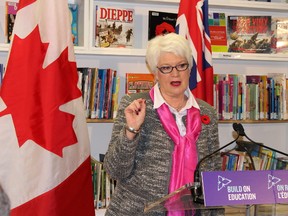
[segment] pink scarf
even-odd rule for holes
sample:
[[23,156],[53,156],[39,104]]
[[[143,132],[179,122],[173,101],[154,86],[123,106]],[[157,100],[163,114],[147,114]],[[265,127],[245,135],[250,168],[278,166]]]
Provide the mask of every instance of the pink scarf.
[[[183,138],[180,134],[174,118],[167,105],[164,102],[157,110],[160,120],[165,130],[170,137],[174,143],[174,150],[172,158],[172,170],[170,178],[169,193],[174,191],[187,183],[194,181],[194,171],[198,162],[197,153],[196,143],[202,129],[201,125],[201,121],[200,110],[194,107],[187,110],[187,115],[186,134]],[[154,87],[150,91],[150,96],[153,102],[154,100]]]

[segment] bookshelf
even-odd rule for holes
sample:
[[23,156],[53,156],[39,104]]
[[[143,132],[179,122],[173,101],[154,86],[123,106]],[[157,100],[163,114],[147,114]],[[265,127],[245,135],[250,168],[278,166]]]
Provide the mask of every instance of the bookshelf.
[[[69,0],[69,3],[79,3],[79,46],[75,47],[76,60],[78,67],[99,67],[116,69],[120,78],[120,97],[125,93],[125,73],[132,72],[146,73],[147,71],[144,58],[148,35],[148,10],[152,8],[159,8],[163,11],[177,12],[178,6],[180,0],[125,0],[127,1],[119,0],[100,1],[92,0]],[[136,10],[137,27],[135,31],[135,35],[141,35],[137,39],[138,43],[135,49],[106,49],[93,47],[94,13],[94,5],[99,2],[109,2],[107,3],[122,5],[128,8],[132,7]],[[213,53],[213,59],[214,69],[215,73],[236,73],[251,74],[255,73],[265,74],[273,72],[288,74],[288,66],[287,55],[275,54],[250,54],[228,53]],[[242,121],[246,132],[249,137],[256,141],[264,143],[285,152],[288,152],[288,121],[270,120],[268,121]],[[288,4],[263,2],[232,0],[209,0],[210,6],[210,10],[224,12],[227,14],[252,15],[263,14],[287,17]],[[95,120],[88,119],[87,122],[91,144],[91,153],[97,160],[99,153],[105,153],[107,149],[113,125],[113,120]],[[219,127],[220,143],[222,146],[229,142],[233,139],[233,131],[232,124],[236,121],[230,120],[220,121]],[[0,63],[6,64],[9,44],[5,44],[0,32]],[[0,24],[3,26],[4,5],[5,1],[0,1]],[[97,215],[104,215],[105,210],[97,211]]]
[[[79,46],[75,47],[76,60],[78,67],[94,67],[111,68],[116,69],[120,78],[120,83],[119,98],[125,93],[125,73],[132,72],[147,73],[144,56],[148,37],[148,11],[152,8],[161,8],[161,11],[173,12],[177,13],[178,7],[180,0],[129,0],[125,1],[119,0],[100,1],[96,0],[69,0],[68,3],[77,3],[79,6]],[[104,2],[111,4],[135,9],[136,28],[135,33],[137,42],[134,49],[106,49],[93,47],[94,18],[95,14],[94,8],[95,4]],[[287,55],[279,54],[250,54],[228,53],[213,53],[214,73],[265,74],[275,72],[288,74],[288,66]],[[223,12],[227,15],[268,15],[286,17],[288,9],[288,4],[282,3],[278,3],[232,0],[209,0],[210,11]],[[273,145],[283,151],[288,152],[288,126],[287,121],[278,121],[270,120],[268,121],[246,121],[242,122],[249,137],[257,141]],[[113,120],[87,120],[91,144],[92,155],[97,159],[99,153],[105,153],[108,145],[113,124]],[[220,121],[219,127],[220,139],[220,144],[223,145],[232,140],[233,131],[232,124],[235,121]],[[0,63],[6,63],[9,44],[5,44],[3,39],[0,33]],[[4,6],[5,1],[1,1],[0,6],[0,21],[2,27],[4,17]],[[277,137],[277,143],[274,142]]]

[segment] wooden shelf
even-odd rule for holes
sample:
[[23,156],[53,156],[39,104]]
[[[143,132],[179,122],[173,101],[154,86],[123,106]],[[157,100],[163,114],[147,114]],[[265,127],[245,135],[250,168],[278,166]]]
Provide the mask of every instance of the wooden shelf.
[[89,123],[113,123],[114,121],[114,119],[86,119],[86,122]]

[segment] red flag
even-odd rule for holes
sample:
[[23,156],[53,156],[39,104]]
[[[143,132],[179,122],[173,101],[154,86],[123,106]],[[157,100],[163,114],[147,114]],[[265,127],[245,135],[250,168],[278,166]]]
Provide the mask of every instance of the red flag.
[[77,86],[78,77],[72,41],[71,30],[67,0],[20,0],[14,28],[14,33],[6,67],[6,71],[0,91],[0,154],[1,160],[0,181],[11,202],[11,216],[29,216],[33,215],[50,216],[62,215],[77,216],[81,215],[90,216],[95,215],[93,197],[90,158],[89,138],[80,90]]
[[213,77],[212,56],[211,45],[208,22],[208,0],[181,0],[180,2],[177,21],[176,26],[176,32],[181,35],[185,36],[189,42],[192,50],[193,60],[193,66],[191,71],[190,82],[190,87],[195,97],[199,98],[213,105]]

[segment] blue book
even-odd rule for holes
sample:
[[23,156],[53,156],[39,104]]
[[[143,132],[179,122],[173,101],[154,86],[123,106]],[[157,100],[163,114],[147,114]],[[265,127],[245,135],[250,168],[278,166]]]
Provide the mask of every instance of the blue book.
[[70,13],[71,23],[71,28],[73,44],[77,46],[78,44],[78,5],[76,4],[70,4],[72,3],[68,4],[69,9]]
[[104,104],[106,91],[107,73],[107,69],[98,69],[98,75],[100,86],[99,85],[100,89],[99,96],[99,101],[97,109],[97,117],[101,119],[104,117]]
[[269,119],[273,120],[275,116],[275,86],[274,79],[269,77],[268,79],[269,87]]

